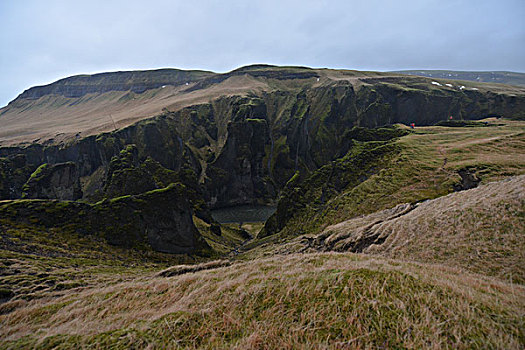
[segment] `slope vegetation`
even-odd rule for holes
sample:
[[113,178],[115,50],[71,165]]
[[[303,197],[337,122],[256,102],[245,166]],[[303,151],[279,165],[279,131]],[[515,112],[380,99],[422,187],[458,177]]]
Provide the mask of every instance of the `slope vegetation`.
[[136,279],[108,286],[88,289],[53,300],[38,300],[0,317],[2,348],[37,347],[42,349],[61,348],[197,348],[282,349],[319,347],[332,349],[349,348],[477,348],[481,347],[517,349],[524,345],[523,321],[525,289],[520,286],[513,286],[475,275],[459,274],[453,270],[426,265],[402,263],[343,254],[324,253],[280,256],[167,278],[144,273]]
[[[350,348],[484,348],[521,349],[525,347],[524,189],[525,179],[525,127],[524,89],[499,85],[455,85],[423,78],[377,73],[257,65],[222,74],[203,72],[161,72],[153,80],[136,84],[149,74],[120,74],[113,88],[111,76],[79,77],[29,91],[1,112],[0,125],[14,127],[1,144],[18,144],[0,149],[0,205],[0,348],[116,348],[237,348],[241,349]],[[238,224],[218,224],[209,210],[238,204],[276,204],[278,208],[255,238]],[[86,136],[98,128],[111,131],[85,137],[81,134],[57,137],[56,122],[76,128],[82,124],[73,108],[118,107],[136,122],[102,127],[96,113],[86,113]],[[156,108],[170,107],[151,119],[133,112],[123,99],[101,102],[111,94],[130,94],[144,108],[158,97]],[[62,107],[49,103],[49,113],[42,121],[42,140],[27,146],[18,143],[36,136],[30,128],[46,100],[56,99]],[[169,85],[163,74],[174,74],[178,84]],[[499,118],[476,119],[489,115],[506,115],[515,120]],[[253,235],[262,224],[251,224]]]
[[[284,205],[279,205],[275,214],[268,220],[262,233],[265,236],[276,235],[275,239],[307,233],[311,234],[320,233],[326,227],[363,214],[368,214],[404,203],[414,203],[443,196],[457,189],[468,188],[469,182],[488,182],[524,173],[525,165],[524,159],[525,141],[524,126],[522,122],[498,122],[489,120],[486,125],[478,127],[417,127],[411,134],[390,141],[376,150],[382,150],[386,147],[392,151],[384,153],[376,160],[368,154],[374,150],[371,144],[363,145],[364,151],[348,155],[346,159],[334,161],[305,177],[303,181],[289,183],[284,189],[280,200]],[[353,162],[362,158],[366,159],[366,163],[355,166]],[[337,168],[346,167],[343,176],[337,175]],[[341,187],[341,180],[347,178],[355,180],[346,182]]]
[[520,284],[525,284],[525,247],[524,242],[525,218],[525,175],[498,181],[475,188],[413,205],[406,204],[365,216],[353,219],[328,227],[316,237],[314,245],[323,250],[350,251],[378,255],[385,257],[439,263],[454,267],[460,267]]

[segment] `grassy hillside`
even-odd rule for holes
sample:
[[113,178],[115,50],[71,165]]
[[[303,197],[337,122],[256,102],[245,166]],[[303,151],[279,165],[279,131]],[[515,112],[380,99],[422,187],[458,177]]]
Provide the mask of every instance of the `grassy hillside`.
[[[0,314],[7,313],[17,308],[25,307],[30,300],[55,298],[76,293],[89,287],[114,284],[126,280],[133,279],[137,276],[178,264],[191,264],[207,261],[204,257],[194,254],[169,254],[158,252],[144,244],[132,248],[112,245],[102,236],[76,233],[68,227],[45,227],[39,224],[14,222],[5,217],[0,217]],[[195,217],[194,221],[200,233],[217,254],[226,255],[248,238],[233,227],[223,227],[219,235],[210,231],[210,225]]]
[[110,245],[100,237],[76,234],[57,228],[48,229],[29,224],[16,224],[3,218],[0,221],[0,288],[1,294],[0,313],[6,313],[15,308],[25,306],[29,300],[56,297],[77,292],[89,286],[97,285],[102,282],[111,284],[134,277],[138,273],[173,264],[194,262],[195,259],[185,255],[173,255],[156,252],[150,249],[128,249]]
[[[19,199],[0,201],[0,349],[198,348],[278,349],[475,348],[521,349],[525,348],[525,196],[525,121],[490,118],[475,122],[456,119],[433,126],[367,128],[421,113],[421,122],[431,124],[453,110],[474,120],[474,110],[483,115],[501,101],[500,107],[518,111],[520,89],[498,85],[499,92],[433,85],[431,80],[368,72],[338,71],[291,67],[251,66],[222,75],[210,75],[181,88],[206,100],[216,92],[222,98],[146,120],[120,130],[62,144],[0,149],[0,190],[17,199],[17,185],[28,194],[27,177],[40,191],[67,185],[62,172],[43,172],[65,162],[82,174],[79,180],[86,195],[83,200]],[[266,223],[218,224],[208,211],[214,204],[278,200],[276,212]],[[163,103],[179,93],[150,89],[137,98],[156,98]],[[62,108],[49,104],[49,114]],[[90,104],[88,93],[82,103]]]
[[144,272],[134,280],[87,289],[52,300],[37,300],[0,318],[2,348],[107,348],[197,348],[282,349],[319,347],[332,349],[347,348],[477,348],[481,347],[517,349],[524,345],[523,320],[525,290],[520,286],[513,286],[477,275],[459,274],[454,270],[428,265],[402,263],[347,254],[319,254],[280,256],[167,278]]

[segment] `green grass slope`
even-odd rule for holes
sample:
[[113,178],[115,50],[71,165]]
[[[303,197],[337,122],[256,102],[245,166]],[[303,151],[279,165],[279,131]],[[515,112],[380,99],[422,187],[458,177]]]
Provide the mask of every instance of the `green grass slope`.
[[104,283],[114,283],[134,277],[138,273],[178,263],[191,263],[196,260],[186,255],[173,255],[156,252],[151,249],[131,249],[110,245],[102,238],[93,236],[76,234],[59,228],[46,228],[28,224],[17,224],[1,218],[0,223],[0,300],[0,313],[6,313],[16,308],[26,305],[29,300],[55,297],[76,292],[87,287]]
[[[521,349],[524,345],[525,288],[511,279],[498,279],[439,264],[418,263],[349,253],[290,254],[290,249],[278,254],[278,246],[273,245],[271,257],[250,260],[166,268],[172,264],[196,263],[187,257],[176,257],[150,251],[122,249],[111,246],[93,237],[66,235],[56,228],[42,231],[21,224],[16,227],[2,225],[2,255],[0,285],[3,301],[0,305],[0,348],[15,349],[148,348],[152,349],[181,348],[215,349],[220,348],[254,349],[297,348],[482,348]],[[400,252],[402,259],[410,253],[429,254],[437,247],[422,239],[418,248]],[[507,255],[519,263],[519,243]],[[479,249],[481,241],[473,242],[476,237],[469,237],[469,246]],[[458,254],[469,247],[457,244]],[[486,241],[482,248],[493,247]],[[207,224],[197,222],[198,227]]]
[[[220,348],[254,349],[349,348],[478,348],[521,349],[525,347],[525,295],[523,257],[523,177],[525,173],[525,125],[523,121],[487,120],[488,125],[417,127],[398,138],[370,141],[352,141],[347,154],[301,178],[298,174],[287,183],[286,212],[277,232],[251,240],[243,231],[192,217],[195,226],[211,249],[224,260],[213,262],[192,256],[163,254],[143,246],[113,247],[98,235],[80,235],[59,225],[43,226],[33,219],[52,218],[44,210],[72,205],[80,209],[122,203],[143,199],[156,193],[123,197],[94,204],[48,201],[10,201],[0,205],[6,214],[27,202],[43,208],[42,217],[31,215],[17,219],[0,217],[0,348],[80,349],[85,348],[215,349]],[[467,186],[465,173],[482,182],[478,188],[451,194],[455,187]],[[249,227],[254,234],[260,226]],[[59,217],[67,214],[53,211]]]

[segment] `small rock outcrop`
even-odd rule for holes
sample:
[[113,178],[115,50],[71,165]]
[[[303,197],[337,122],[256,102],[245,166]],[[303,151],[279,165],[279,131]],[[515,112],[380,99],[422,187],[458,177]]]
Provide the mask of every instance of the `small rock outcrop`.
[[400,204],[393,208],[388,209],[365,216],[346,221],[329,227],[325,231],[318,235],[312,243],[320,250],[329,251],[348,251],[356,253],[361,253],[373,245],[379,245],[383,243],[391,233],[391,230],[385,230],[384,226],[390,222],[407,214],[418,206],[408,203]]
[[453,185],[454,191],[461,191],[470,189],[475,188],[478,186],[481,181],[481,179],[477,177],[474,170],[466,168],[458,170],[459,177],[460,176],[462,180],[458,183]]
[[35,199],[49,199],[72,200],[76,200],[82,197],[82,192],[79,179],[79,174],[75,162],[67,162],[50,165],[46,163],[37,168],[23,187],[22,198]]

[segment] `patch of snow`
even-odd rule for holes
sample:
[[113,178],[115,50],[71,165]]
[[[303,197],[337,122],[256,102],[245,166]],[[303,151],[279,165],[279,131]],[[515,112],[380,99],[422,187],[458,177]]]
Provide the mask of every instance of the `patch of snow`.
[[449,87],[453,87],[453,85],[451,84],[444,84]]
[[434,85],[441,86],[443,85],[437,82],[433,81],[432,84]]
[[164,89],[166,86],[167,85],[164,85],[160,88]]
[[321,81],[320,80],[320,78],[317,78],[317,82]]
[[190,84],[188,83],[187,81],[185,84],[186,86]]
[[460,86],[460,90],[466,89],[465,88],[465,86]]
[[476,90],[476,91],[480,89],[476,88],[472,88],[472,90]]

